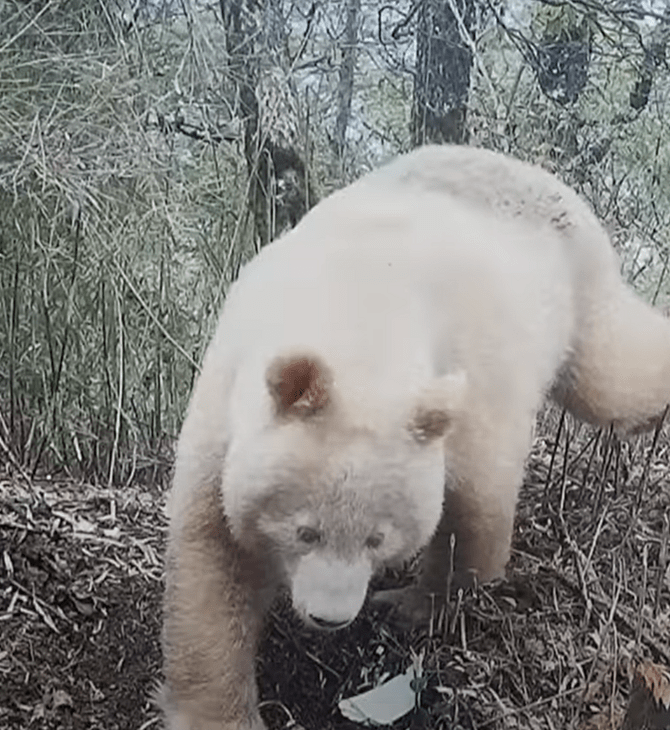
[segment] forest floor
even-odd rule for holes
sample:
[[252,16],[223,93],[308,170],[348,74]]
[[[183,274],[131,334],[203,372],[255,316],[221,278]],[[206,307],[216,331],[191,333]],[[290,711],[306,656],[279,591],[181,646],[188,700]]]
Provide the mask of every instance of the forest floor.
[[[627,705],[634,668],[644,661],[670,668],[670,576],[668,539],[670,506],[670,444],[667,427],[655,443],[653,433],[621,441],[609,432],[597,432],[567,420],[559,431],[559,415],[554,408],[541,416],[520,500],[508,579],[452,598],[446,613],[421,630],[401,632],[377,609],[367,609],[348,630],[327,635],[305,631],[285,606],[274,611],[260,652],[259,677],[264,717],[272,730],[298,724],[309,730],[352,730],[358,726],[341,715],[338,702],[405,671],[413,662],[423,667],[416,709],[395,723],[396,728],[620,730]],[[151,696],[160,679],[160,631],[163,551],[166,529],[163,490],[143,488],[109,489],[50,480],[29,482],[6,471],[0,478],[0,724],[1,730],[142,730],[162,727]]]

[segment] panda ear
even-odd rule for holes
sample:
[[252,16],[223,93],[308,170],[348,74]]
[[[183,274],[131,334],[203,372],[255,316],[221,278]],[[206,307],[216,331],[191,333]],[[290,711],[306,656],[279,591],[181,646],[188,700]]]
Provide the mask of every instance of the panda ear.
[[266,372],[266,383],[279,417],[293,417],[305,419],[323,410],[331,401],[332,376],[328,368],[316,358],[312,356],[296,356],[292,357],[278,357],[271,363]]
[[420,443],[426,443],[438,438],[443,437],[452,426],[456,418],[463,407],[467,390],[467,379],[465,371],[461,370],[438,378],[425,390],[420,395],[415,405],[413,415],[408,425],[408,429],[413,437]]

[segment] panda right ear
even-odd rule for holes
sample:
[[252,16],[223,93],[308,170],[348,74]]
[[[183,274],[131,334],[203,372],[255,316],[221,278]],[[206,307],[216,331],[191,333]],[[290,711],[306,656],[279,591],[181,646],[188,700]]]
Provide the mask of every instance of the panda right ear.
[[421,443],[426,443],[445,436],[462,410],[467,391],[467,377],[464,370],[437,378],[420,396],[414,408],[414,413],[408,425],[408,429],[414,438]]
[[266,373],[266,383],[275,406],[277,417],[294,417],[300,419],[306,419],[323,410],[330,403],[333,379],[329,369],[315,356],[294,356],[292,357],[278,357],[269,366]]

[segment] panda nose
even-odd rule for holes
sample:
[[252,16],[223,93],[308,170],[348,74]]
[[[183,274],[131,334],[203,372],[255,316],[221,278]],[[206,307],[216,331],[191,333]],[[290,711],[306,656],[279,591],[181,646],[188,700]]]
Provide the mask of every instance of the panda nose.
[[337,621],[326,619],[310,614],[310,619],[314,624],[320,628],[330,630],[337,630],[347,626],[352,622],[349,620]]

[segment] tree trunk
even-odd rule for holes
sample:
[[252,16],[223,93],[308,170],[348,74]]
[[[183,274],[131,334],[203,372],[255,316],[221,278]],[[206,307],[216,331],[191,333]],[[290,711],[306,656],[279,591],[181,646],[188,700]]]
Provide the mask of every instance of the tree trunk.
[[244,150],[249,177],[249,207],[253,217],[257,250],[296,224],[312,203],[306,168],[301,149],[297,108],[289,78],[282,68],[280,53],[283,35],[283,19],[275,0],[220,0],[221,14],[226,31],[226,45],[233,76],[237,81],[240,116],[244,124]]
[[339,74],[339,80],[337,94],[337,114],[332,144],[333,148],[333,172],[341,175],[343,171],[346,133],[350,118],[356,60],[358,37],[359,18],[361,6],[361,0],[347,0],[347,13],[344,46]]
[[471,48],[463,41],[461,33],[471,34],[475,23],[475,0],[423,0],[418,12],[416,64],[411,125],[411,138],[413,147],[430,142],[439,143],[461,143],[467,140],[466,125],[466,112],[473,58]]
[[541,89],[547,96],[563,105],[576,101],[587,82],[590,59],[590,45],[580,40],[563,40],[553,41],[549,39],[545,39],[538,48],[536,72]]
[[654,30],[649,44],[644,47],[644,54],[637,81],[629,97],[630,106],[637,111],[647,106],[655,74],[658,69],[667,63],[666,50],[670,34],[670,7],[665,10],[666,20],[659,22]]

